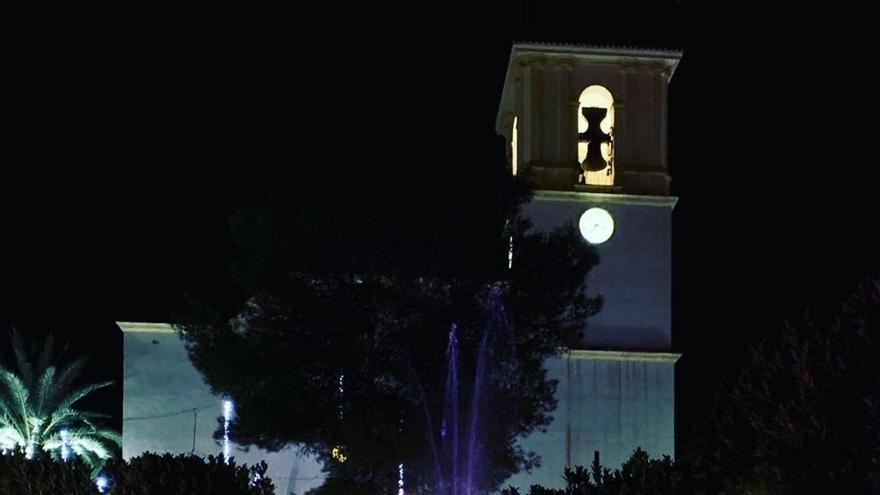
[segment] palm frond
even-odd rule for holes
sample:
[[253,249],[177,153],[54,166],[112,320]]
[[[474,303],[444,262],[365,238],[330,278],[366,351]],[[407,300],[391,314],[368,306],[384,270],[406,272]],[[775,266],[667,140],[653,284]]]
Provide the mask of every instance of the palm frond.
[[17,446],[27,444],[26,440],[17,429],[12,426],[2,426],[0,429],[0,448],[14,448]]
[[79,437],[71,435],[70,446],[76,451],[77,447],[81,450],[90,452],[101,459],[107,459],[111,457],[111,451],[100,441],[90,437]]
[[48,366],[41,376],[37,393],[35,408],[39,415],[44,415],[53,397],[59,389],[54,385],[55,373],[56,370],[54,366]]
[[36,362],[36,369],[37,373],[41,373],[49,367],[53,357],[55,342],[53,335],[49,334],[44,342],[38,358]]
[[64,441],[58,436],[55,436],[43,441],[42,447],[44,451],[50,452],[54,450],[59,449],[64,445]]
[[28,399],[30,395],[25,383],[15,374],[4,369],[0,374],[0,379],[5,385],[10,401],[7,405],[13,416],[19,416],[22,426],[26,425],[26,420],[30,415]]
[[117,446],[121,448],[122,444],[122,435],[115,431],[108,429],[101,429],[95,432],[96,436],[107,440],[111,442]]
[[[121,446],[122,437],[114,431],[106,428],[80,428],[67,429],[70,438],[91,438],[100,441],[103,445],[105,440],[118,446]],[[56,436],[60,438],[60,434]]]
[[106,382],[91,384],[80,387],[68,395],[58,403],[57,408],[69,409],[73,404],[95,391],[109,386],[113,384],[113,381],[108,381]]
[[92,412],[76,411],[79,415],[85,418],[94,419],[110,419],[114,416],[108,414]]
[[87,362],[87,358],[83,357],[79,357],[72,360],[60,368],[56,375],[56,387],[60,390],[65,390],[69,388],[72,383],[76,380]]
[[26,386],[29,390],[33,380],[33,373],[32,366],[28,358],[28,352],[26,344],[17,331],[13,328],[10,334],[10,338],[18,372],[21,380]]
[[84,422],[89,425],[89,421],[82,418],[80,412],[69,408],[57,408],[51,412],[49,423],[46,426],[44,430],[47,434],[53,432],[62,425],[67,424],[73,424],[79,422]]

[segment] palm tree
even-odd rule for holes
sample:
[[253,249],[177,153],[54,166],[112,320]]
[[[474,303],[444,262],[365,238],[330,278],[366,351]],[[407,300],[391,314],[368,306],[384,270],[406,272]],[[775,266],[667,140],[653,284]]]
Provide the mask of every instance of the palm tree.
[[25,344],[13,329],[11,337],[17,373],[0,366],[0,451],[20,450],[30,457],[40,448],[59,460],[66,460],[73,454],[80,456],[95,472],[99,471],[106,460],[112,456],[113,446],[121,446],[121,436],[116,432],[100,425],[100,420],[107,416],[78,410],[73,407],[78,401],[97,390],[109,386],[113,382],[106,382],[74,387],[74,382],[86,363],[86,357],[78,357],[62,365],[57,366],[51,363],[63,354],[65,349],[55,357],[53,336],[49,336],[39,349],[35,347],[28,353]]

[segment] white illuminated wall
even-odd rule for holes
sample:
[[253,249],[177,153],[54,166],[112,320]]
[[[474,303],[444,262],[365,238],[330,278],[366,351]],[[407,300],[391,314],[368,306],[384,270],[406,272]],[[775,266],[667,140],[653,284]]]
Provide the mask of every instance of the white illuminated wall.
[[590,466],[595,451],[599,451],[601,463],[611,469],[619,468],[638,446],[653,457],[674,456],[674,365],[679,356],[671,352],[671,221],[675,198],[671,197],[573,192],[538,191],[534,200],[523,211],[534,223],[534,230],[548,232],[569,222],[576,226],[582,213],[591,208],[601,208],[609,212],[614,221],[614,233],[607,241],[596,246],[600,261],[587,276],[589,292],[604,296],[603,310],[588,321],[581,348],[544,362],[549,377],[560,381],[555,397],[559,402],[553,420],[545,432],[536,432],[520,442],[521,447],[540,454],[543,465],[531,473],[520,473],[507,482],[525,492],[532,483],[561,489],[564,485],[562,477],[565,467]]
[[[118,323],[124,334],[123,421],[123,458],[129,459],[145,452],[222,456],[222,446],[212,438],[223,412],[223,398],[213,395],[189,359],[183,342],[169,326],[164,324]],[[276,493],[301,495],[310,489],[320,486],[324,482],[320,464],[312,458],[300,455],[296,447],[273,453],[253,448],[246,452],[234,444],[234,436],[231,454],[237,464],[253,465],[264,459],[269,466],[268,475],[276,485]]]
[[605,351],[575,351],[545,361],[548,377],[559,380],[556,398],[558,402],[553,421],[545,433],[537,432],[518,443],[525,449],[538,453],[543,461],[541,467],[529,473],[521,473],[513,477],[506,483],[520,488],[524,493],[532,483],[557,488],[565,487],[562,477],[565,468],[579,465],[587,467],[592,463],[595,451],[599,451],[602,465],[611,469],[617,468],[630,457],[636,447],[640,447],[653,457],[674,454],[674,363],[677,355],[664,353],[621,353]]

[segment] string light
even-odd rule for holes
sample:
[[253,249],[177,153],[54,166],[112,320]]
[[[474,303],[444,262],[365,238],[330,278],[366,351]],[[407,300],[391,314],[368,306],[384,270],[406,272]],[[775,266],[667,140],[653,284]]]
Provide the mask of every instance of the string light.
[[339,419],[341,422],[344,418],[343,398],[344,396],[344,379],[345,375],[343,373],[339,375],[338,382],[338,391],[339,395],[338,412]]
[[398,467],[398,472],[399,476],[398,481],[398,495],[405,495],[404,488],[404,464],[400,463]]
[[224,432],[223,441],[223,453],[224,459],[227,464],[230,462],[230,453],[231,449],[230,446],[229,427],[233,412],[233,403],[229,400],[224,400],[223,404]]
[[332,449],[331,454],[334,460],[339,461],[337,462],[343,463],[347,461],[347,457],[344,453],[342,446],[337,446]]

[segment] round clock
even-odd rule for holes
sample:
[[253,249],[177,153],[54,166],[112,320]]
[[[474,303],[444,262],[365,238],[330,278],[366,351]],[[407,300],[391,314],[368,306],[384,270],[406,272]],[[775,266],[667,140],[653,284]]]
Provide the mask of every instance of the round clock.
[[583,237],[591,244],[601,244],[605,242],[612,236],[614,229],[614,221],[610,214],[602,208],[595,207],[587,210],[581,215],[579,222],[579,229]]

